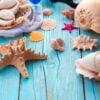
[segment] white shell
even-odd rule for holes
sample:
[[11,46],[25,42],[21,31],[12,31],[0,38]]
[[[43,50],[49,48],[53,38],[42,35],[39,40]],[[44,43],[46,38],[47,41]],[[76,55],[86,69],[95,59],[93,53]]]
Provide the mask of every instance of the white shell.
[[100,52],[94,52],[96,53],[92,53],[88,55],[85,57],[84,57],[81,59],[76,60],[75,64],[76,62],[76,72],[84,76],[84,77],[88,77],[90,79],[94,78],[95,79],[100,80]]
[[55,38],[57,39],[52,39],[51,42],[51,47],[56,50],[60,51],[64,51],[64,41],[60,38]]
[[96,33],[100,33],[100,0],[82,0],[78,6],[77,7],[75,11],[75,19],[77,23],[78,23],[81,28],[86,29],[92,30],[96,32]]

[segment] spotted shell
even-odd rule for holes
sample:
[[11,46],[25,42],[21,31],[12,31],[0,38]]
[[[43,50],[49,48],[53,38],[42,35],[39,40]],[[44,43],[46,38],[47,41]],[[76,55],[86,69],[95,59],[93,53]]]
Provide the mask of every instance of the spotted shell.
[[82,0],[78,6],[77,7],[75,11],[75,19],[77,23],[77,25],[78,23],[80,27],[84,29],[92,30],[97,33],[100,33],[100,0]]

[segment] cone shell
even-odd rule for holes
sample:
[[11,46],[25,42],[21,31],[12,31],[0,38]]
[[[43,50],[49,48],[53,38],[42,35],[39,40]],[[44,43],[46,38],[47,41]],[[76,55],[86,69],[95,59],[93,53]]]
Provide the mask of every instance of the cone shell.
[[94,78],[95,79],[100,80],[100,52],[94,52],[96,53],[92,53],[90,54],[85,57],[84,57],[81,59],[76,60],[75,64],[76,62],[76,72],[79,74],[83,75],[84,77],[88,77],[90,79]]
[[78,23],[81,28],[95,31],[96,33],[100,33],[100,0],[82,0],[78,6],[77,7],[75,11],[75,19],[77,23]]

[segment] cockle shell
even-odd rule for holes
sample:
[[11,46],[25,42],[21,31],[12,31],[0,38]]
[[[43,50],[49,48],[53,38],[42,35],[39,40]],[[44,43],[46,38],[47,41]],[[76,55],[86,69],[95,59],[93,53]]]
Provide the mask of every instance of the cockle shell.
[[89,79],[93,79],[100,80],[100,52],[95,52],[93,53],[92,53],[88,55],[85,57],[84,57],[81,59],[76,60],[76,72],[84,76],[84,77],[88,77]]
[[51,47],[56,50],[60,51],[64,51],[64,42],[61,38],[57,38],[55,39],[51,39]]
[[77,7],[75,11],[75,19],[77,23],[78,23],[81,28],[85,29],[92,30],[97,33],[100,33],[100,0],[82,0],[78,6]]

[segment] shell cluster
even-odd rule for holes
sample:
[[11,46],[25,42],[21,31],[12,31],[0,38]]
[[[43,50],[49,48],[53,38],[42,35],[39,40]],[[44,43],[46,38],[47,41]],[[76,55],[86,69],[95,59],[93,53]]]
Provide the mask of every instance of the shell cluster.
[[73,40],[73,49],[84,50],[91,50],[96,47],[97,47],[97,42],[98,40],[97,39],[93,39],[88,36],[81,34],[83,35],[80,35],[74,39]]
[[31,24],[32,23],[34,23],[28,19],[28,18],[32,12],[32,6],[26,1],[28,0],[0,0],[0,29],[9,29],[15,27],[19,25],[25,21]]

